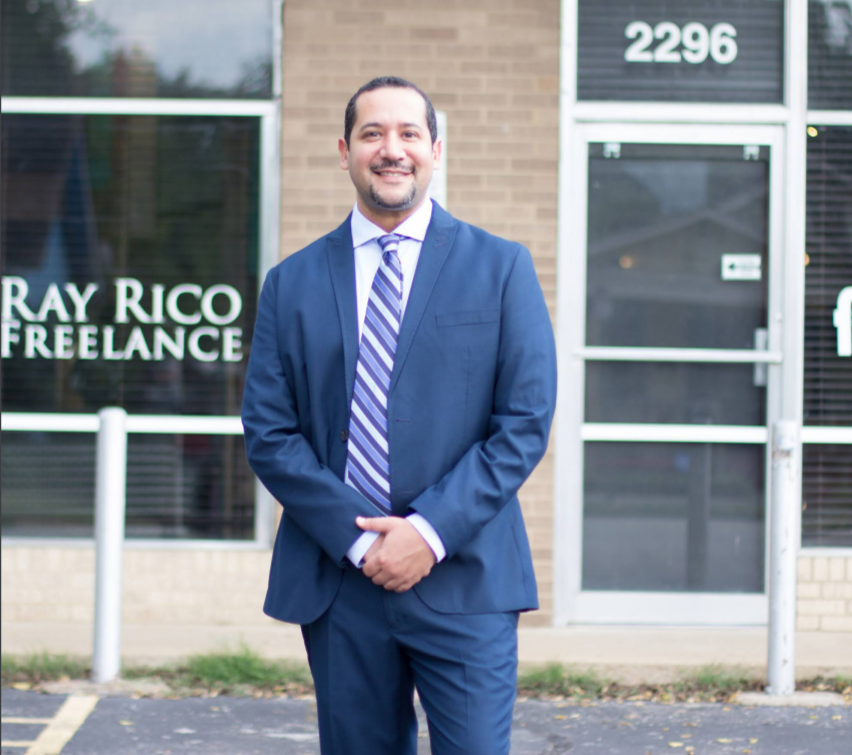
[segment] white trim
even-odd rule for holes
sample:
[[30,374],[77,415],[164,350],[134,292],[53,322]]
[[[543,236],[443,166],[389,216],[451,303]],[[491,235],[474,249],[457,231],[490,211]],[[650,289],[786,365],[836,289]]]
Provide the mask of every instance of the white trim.
[[97,414],[22,413],[4,412],[0,420],[3,432],[12,431],[55,432],[73,432],[96,433],[101,425]]
[[692,124],[745,124],[782,125],[788,122],[790,115],[788,108],[782,105],[736,104],[651,103],[582,101],[575,104],[574,115],[578,122],[590,122],[669,123]]
[[267,100],[177,99],[140,98],[41,97],[3,97],[3,114],[57,114],[108,115],[211,116],[262,116],[274,113],[276,105],[274,101]]
[[[124,542],[126,550],[163,550],[236,551],[267,551],[271,545],[251,540],[154,539],[127,538]],[[16,547],[39,548],[94,548],[94,538],[69,538],[25,537],[5,536],[0,539],[0,545],[4,548]]]
[[766,626],[768,614],[768,601],[764,594],[673,592],[582,591],[576,599],[576,622],[581,623],[686,626]]
[[[127,433],[197,435],[201,434],[220,435],[243,435],[243,430],[240,417],[232,416],[131,415],[127,415]],[[2,431],[59,432],[76,432],[97,433],[100,425],[98,415],[94,414],[30,413],[10,413],[2,413]]]
[[807,121],[808,125],[821,126],[852,126],[852,110],[824,111],[826,110],[809,110],[807,113]]
[[243,435],[243,429],[240,417],[232,416],[181,416],[159,415],[128,415],[126,427],[128,433],[153,434],[169,434],[192,435],[202,434],[217,435]]
[[781,352],[772,351],[668,348],[625,347],[582,347],[574,350],[574,356],[590,361],[692,362],[709,363],[756,363],[781,364],[783,359]]
[[832,558],[852,558],[852,547],[827,547],[823,548],[815,546],[804,547],[799,549],[798,556],[803,557],[817,558],[821,557]]
[[702,425],[604,423],[584,423],[581,428],[580,438],[584,441],[619,442],[669,442],[702,443],[758,444],[766,444],[769,438],[767,427],[742,426]]
[[583,422],[584,402],[584,364],[571,356],[574,350],[583,346],[585,338],[585,312],[586,262],[585,247],[587,198],[586,194],[587,156],[585,144],[578,138],[572,112],[576,105],[577,57],[577,0],[562,0],[561,11],[559,123],[558,208],[556,332],[558,368],[558,395],[554,427],[553,532],[553,626],[560,626],[571,623],[581,579],[582,513],[583,475],[583,443],[577,430]]
[[[746,145],[774,146],[780,145],[778,128],[770,125],[702,123],[649,123],[596,122],[583,124],[579,127],[586,142],[593,143],[613,142],[634,144],[739,146]],[[586,173],[589,165],[585,165]]]
[[801,440],[803,444],[852,444],[852,427],[810,427],[806,426],[801,428]]

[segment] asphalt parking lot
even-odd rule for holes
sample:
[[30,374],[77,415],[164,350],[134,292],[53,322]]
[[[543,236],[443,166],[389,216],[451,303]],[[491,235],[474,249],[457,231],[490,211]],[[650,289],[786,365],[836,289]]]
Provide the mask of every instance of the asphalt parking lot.
[[[312,699],[274,698],[189,698],[176,700],[86,695],[53,695],[10,689],[2,689],[2,755],[320,755],[315,708]],[[852,752],[852,707],[804,708],[748,707],[718,704],[669,704],[630,702],[573,703],[518,700],[512,738],[512,755],[576,754],[603,755],[657,755],[680,752],[696,755],[846,755]],[[418,755],[430,753],[423,714]]]

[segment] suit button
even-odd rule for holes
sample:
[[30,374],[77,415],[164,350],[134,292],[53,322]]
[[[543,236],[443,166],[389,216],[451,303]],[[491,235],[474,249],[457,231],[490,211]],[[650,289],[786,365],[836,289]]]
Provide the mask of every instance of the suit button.
[[340,434],[341,441],[346,442],[348,439],[348,432],[347,430],[343,430]]

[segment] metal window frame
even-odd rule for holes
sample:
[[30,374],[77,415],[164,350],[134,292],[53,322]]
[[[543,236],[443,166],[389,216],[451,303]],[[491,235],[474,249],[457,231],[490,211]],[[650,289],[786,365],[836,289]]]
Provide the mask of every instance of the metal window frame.
[[[260,122],[260,182],[258,283],[262,284],[269,270],[279,261],[280,229],[280,179],[281,160],[280,137],[283,52],[283,0],[273,0],[271,21],[273,75],[271,99],[261,100],[64,97],[3,97],[3,114],[49,114],[179,116],[233,116],[258,118]],[[274,540],[276,504],[270,493],[256,479],[255,484],[255,525],[253,541],[177,539],[127,539],[128,546],[136,548],[239,549],[268,549]],[[128,432],[136,433],[211,434],[242,435],[241,418],[233,416],[196,417],[175,415],[129,415]],[[97,414],[66,414],[3,412],[2,431],[97,432],[99,423]],[[61,547],[71,543],[89,546],[94,542],[89,538],[38,538],[6,536],[1,539],[3,547],[30,546]]]
[[[689,103],[577,102],[578,0],[561,0],[560,86],[559,95],[560,131],[557,293],[557,326],[559,354],[559,393],[555,430],[553,567],[554,593],[553,624],[557,626],[577,621],[617,620],[603,611],[595,614],[596,599],[585,600],[581,588],[583,469],[584,438],[627,437],[682,437],[695,431],[671,427],[615,425],[605,427],[583,424],[584,359],[614,359],[620,357],[603,349],[585,346],[585,232],[587,208],[586,186],[577,177],[587,175],[587,156],[581,133],[591,123],[622,128],[627,124],[656,124],[661,131],[677,124],[781,127],[783,137],[776,144],[772,163],[781,168],[771,178],[771,201],[783,196],[781,213],[772,214],[770,233],[781,243],[769,264],[782,267],[770,272],[772,284],[777,288],[773,304],[771,291],[769,317],[784,325],[783,332],[762,358],[770,364],[770,395],[775,396],[775,406],[767,406],[768,414],[802,420],[804,349],[804,277],[805,225],[806,125],[852,125],[852,112],[807,111],[807,0],[785,0],[784,103],[771,105],[736,105]],[[803,428],[801,442],[832,442],[852,434],[852,429]],[[672,362],[673,354],[658,350],[622,354],[622,358]],[[737,433],[755,433],[750,441],[730,435],[730,442],[768,442],[768,428],[737,428]],[[728,610],[738,596],[726,595],[719,608],[727,618],[722,623],[740,623],[741,612]],[[709,359],[697,354],[685,356],[691,361],[728,361],[732,354],[719,354]],[[759,609],[760,624],[766,622],[767,610]],[[618,593],[629,605],[632,595]],[[742,354],[736,361],[755,361]],[[678,606],[688,596],[677,594]],[[651,601],[662,609],[667,601]],[[683,623],[672,614],[670,623]],[[801,496],[801,477],[795,487]],[[772,512],[767,511],[767,533]],[[641,141],[631,135],[630,142]]]

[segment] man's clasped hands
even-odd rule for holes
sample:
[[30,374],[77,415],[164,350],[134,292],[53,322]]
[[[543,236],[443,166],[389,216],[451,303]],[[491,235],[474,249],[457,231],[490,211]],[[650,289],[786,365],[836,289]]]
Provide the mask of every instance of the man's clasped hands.
[[363,573],[376,584],[390,591],[401,593],[407,591],[429,573],[436,561],[435,554],[414,526],[405,518],[389,516],[373,518],[358,517],[355,522],[362,530],[378,533],[378,537],[365,554],[362,569]]

